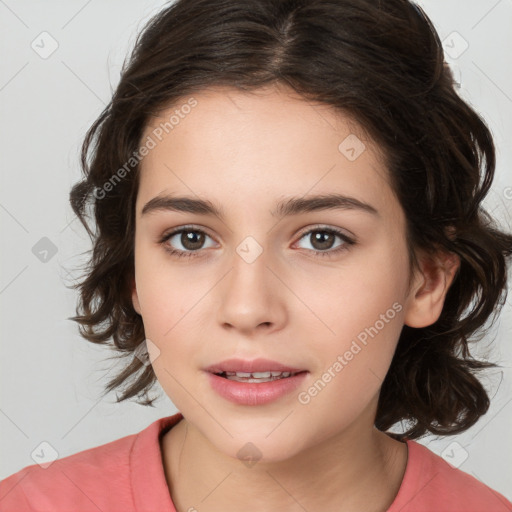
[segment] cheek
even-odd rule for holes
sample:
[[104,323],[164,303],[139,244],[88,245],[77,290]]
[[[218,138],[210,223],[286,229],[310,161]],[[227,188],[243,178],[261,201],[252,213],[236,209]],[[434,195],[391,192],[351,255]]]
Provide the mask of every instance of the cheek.
[[163,248],[150,246],[149,242],[137,241],[135,255],[135,271],[137,292],[147,336],[161,337],[171,329],[186,313],[188,304],[194,299],[194,281],[188,272],[175,268],[171,265]]
[[206,332],[202,310],[202,301],[207,300],[206,294],[211,287],[208,283],[196,277],[183,267],[174,268],[160,256],[155,258],[148,254],[148,259],[140,258],[136,266],[136,274],[137,290],[146,337],[157,347],[158,357],[154,359],[153,366],[159,380],[167,381],[169,377],[166,370],[173,375],[181,373],[185,367],[184,361],[192,362],[192,356],[198,352]]
[[[405,299],[405,287],[407,276],[405,270],[406,262],[402,255],[386,247],[376,248],[362,256],[354,257],[351,261],[334,272],[330,269],[320,281],[317,276],[301,278],[306,280],[306,284],[296,283],[296,288],[300,287],[310,309],[323,323],[317,322],[318,328],[323,330],[326,340],[331,332],[332,345],[336,346],[335,340],[347,340],[355,337],[377,323],[378,331],[382,330],[383,324],[395,324],[394,333],[400,332],[400,312],[403,308]],[[387,328],[385,337],[393,337],[391,330]]]
[[388,370],[403,326],[404,310],[404,284],[407,277],[404,273],[405,263],[395,254],[395,262],[382,250],[372,264],[368,261],[357,269],[353,267],[340,271],[338,278],[330,282],[328,289],[321,294],[309,296],[311,308],[322,312],[322,320],[327,327],[321,326],[322,340],[317,346],[320,355],[320,365],[322,374],[320,386],[325,382],[330,389],[325,395],[326,402],[353,400],[369,400],[379,388]]
[[[376,399],[390,365],[402,326],[400,305],[395,302],[395,307],[391,306],[383,311],[385,320],[379,319],[365,324],[361,319],[352,319],[348,322],[338,323],[338,336],[324,337],[324,344],[318,346],[318,350],[322,352],[322,361],[318,371],[298,397],[304,414],[322,416],[333,432],[346,427],[364,411],[368,411],[369,404]],[[332,414],[333,410],[337,411],[336,419],[333,423]],[[368,318],[375,316],[367,314]]]

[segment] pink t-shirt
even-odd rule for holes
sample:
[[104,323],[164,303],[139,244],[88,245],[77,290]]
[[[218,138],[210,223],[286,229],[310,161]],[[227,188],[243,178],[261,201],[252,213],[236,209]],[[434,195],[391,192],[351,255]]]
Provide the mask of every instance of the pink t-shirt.
[[[184,417],[179,412],[175,415],[159,419],[140,432],[57,460],[45,469],[36,464],[24,468],[0,482],[0,512],[176,512],[165,477],[159,438]],[[450,465],[443,459],[417,442],[407,440],[408,460],[404,477],[398,493],[388,512],[512,512],[512,503],[503,496],[485,485],[472,476]]]

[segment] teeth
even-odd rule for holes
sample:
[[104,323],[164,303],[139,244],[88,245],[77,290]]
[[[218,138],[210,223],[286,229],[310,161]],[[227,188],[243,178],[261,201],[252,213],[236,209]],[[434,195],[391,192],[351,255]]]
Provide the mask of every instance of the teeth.
[[251,373],[239,372],[225,372],[227,376],[228,375],[235,375],[239,377],[247,377],[247,378],[251,377]]
[[267,382],[288,377],[293,374],[291,372],[269,371],[264,372],[224,372],[221,374],[230,380],[233,380],[241,382]]
[[267,372],[256,372],[252,373],[252,376],[255,378],[268,378],[271,376],[271,372],[269,371]]

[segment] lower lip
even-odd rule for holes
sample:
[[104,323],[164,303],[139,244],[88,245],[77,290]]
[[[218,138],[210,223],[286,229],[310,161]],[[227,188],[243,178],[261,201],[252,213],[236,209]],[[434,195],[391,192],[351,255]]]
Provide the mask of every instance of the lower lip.
[[231,402],[241,405],[261,405],[269,403],[296,390],[304,380],[308,372],[305,371],[292,376],[271,381],[258,383],[247,383],[230,380],[207,371],[212,388],[220,395]]

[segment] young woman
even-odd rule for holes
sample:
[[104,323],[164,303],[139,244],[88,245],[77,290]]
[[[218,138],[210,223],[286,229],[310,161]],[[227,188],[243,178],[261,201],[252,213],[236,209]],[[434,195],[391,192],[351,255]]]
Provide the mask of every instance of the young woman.
[[[90,266],[79,287],[80,303],[76,319],[86,340],[113,345],[131,358],[125,369],[107,385],[107,392],[124,387],[119,401],[138,396],[149,406],[148,391],[157,380],[180,412],[157,421],[140,433],[55,461],[50,467],[29,466],[0,483],[0,510],[35,511],[269,511],[510,511],[512,502],[415,441],[425,434],[450,435],[469,429],[489,408],[489,397],[474,372],[492,365],[472,358],[469,349],[472,334],[499,310],[507,284],[507,264],[512,252],[512,236],[499,230],[481,204],[494,179],[495,155],[491,133],[477,114],[458,96],[437,33],[422,10],[406,0],[282,0],[180,0],[159,13],[142,32],[112,100],[86,135],[82,156],[84,179],[71,190],[71,204],[91,235],[94,244]],[[91,205],[97,230],[92,230],[86,214]]]

